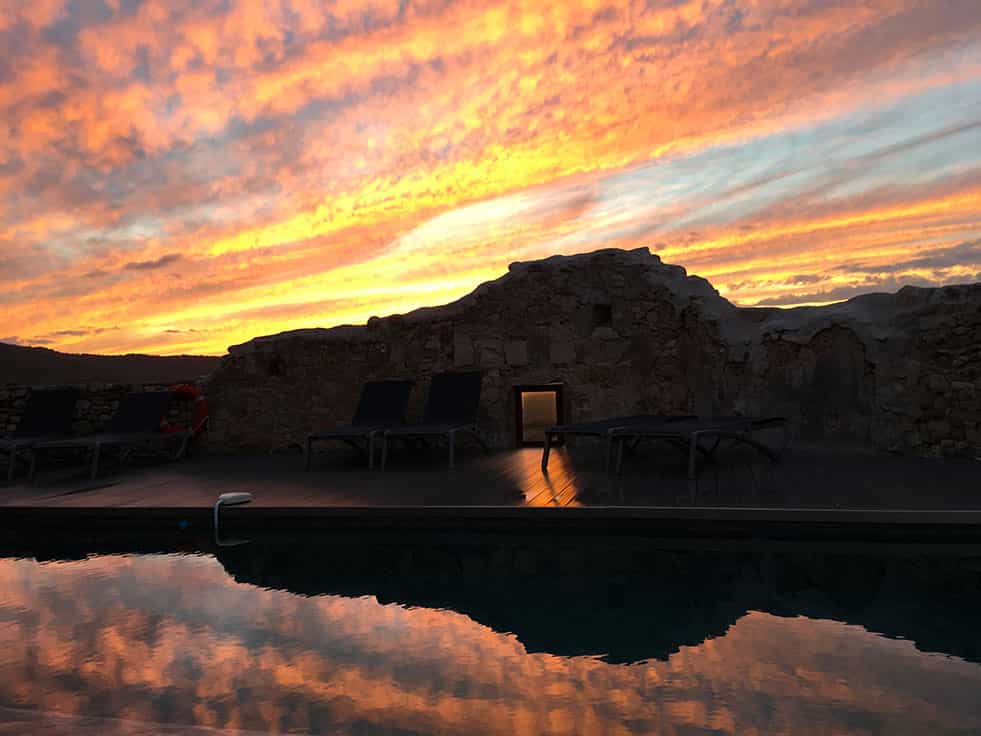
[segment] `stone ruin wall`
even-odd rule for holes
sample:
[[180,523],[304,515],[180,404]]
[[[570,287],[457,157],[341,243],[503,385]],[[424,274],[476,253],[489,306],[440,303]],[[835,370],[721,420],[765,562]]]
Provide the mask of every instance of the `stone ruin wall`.
[[[421,415],[429,376],[436,371],[481,369],[485,375],[480,427],[493,444],[504,447],[514,443],[514,384],[564,383],[567,421],[637,412],[781,414],[791,417],[799,441],[860,443],[891,451],[928,456],[981,453],[981,284],[928,289],[908,287],[895,294],[869,295],[826,307],[785,310],[734,307],[704,281],[641,251],[611,250],[513,265],[508,274],[450,305],[370,320],[367,326],[302,331],[258,339],[232,349],[206,386],[212,414],[208,446],[219,451],[274,451],[299,445],[309,431],[350,420],[364,379],[410,377],[418,381],[410,403],[410,418]],[[167,388],[162,384],[88,384],[77,406],[74,432],[82,434],[104,430],[121,399],[127,392]],[[0,385],[0,434],[13,432],[32,387]],[[182,425],[189,423],[190,402],[174,402],[169,420]]]
[[[370,321],[367,327],[292,336],[233,352],[213,377],[208,389],[213,411],[213,442],[219,446],[270,450],[301,441],[311,430],[351,419],[363,380],[404,376],[418,381],[410,402],[409,417],[422,414],[429,377],[433,372],[480,368],[484,373],[480,426],[488,440],[499,447],[509,445],[514,421],[512,385],[560,382],[566,385],[567,416],[574,418],[636,411],[667,412],[692,405],[699,388],[691,379],[703,372],[719,378],[723,364],[717,351],[703,349],[718,342],[710,326],[699,323],[693,312],[673,309],[665,295],[649,289],[639,272],[580,272],[570,269],[543,269],[533,265],[515,279],[507,290],[485,288],[454,306]],[[610,307],[609,315],[593,313],[595,306]]]
[[[153,384],[134,385],[114,384],[88,384],[80,387],[80,396],[75,408],[75,416],[73,422],[73,434],[82,435],[100,432],[106,429],[122,398],[130,392],[157,390],[168,388],[175,384]],[[28,386],[7,384],[0,386],[0,435],[14,432],[24,407],[34,387]],[[171,404],[167,420],[176,426],[190,426],[192,407],[191,402],[176,401]]]
[[515,384],[564,383],[567,421],[641,412],[781,414],[791,417],[799,441],[860,443],[891,451],[930,456],[978,453],[981,443],[981,284],[937,289],[906,288],[894,295],[870,295],[826,307],[787,310],[736,308],[704,281],[641,250],[610,250],[513,265],[508,274],[452,304],[369,321],[366,326],[300,331],[259,339],[232,348],[207,385],[212,417],[209,445],[217,450],[270,452],[299,446],[310,431],[349,421],[364,380],[403,377],[417,380],[410,404],[410,419],[420,417],[430,374],[438,371],[480,369],[485,375],[480,424],[486,439],[500,448],[513,444]]
[[869,294],[841,304],[795,310],[776,310],[765,324],[759,356],[751,362],[753,369],[742,381],[740,391],[747,412],[785,406],[785,413],[797,417],[800,436],[819,441],[837,437],[851,438],[883,450],[921,456],[979,455],[981,444],[981,284],[935,288],[906,287],[895,294]]

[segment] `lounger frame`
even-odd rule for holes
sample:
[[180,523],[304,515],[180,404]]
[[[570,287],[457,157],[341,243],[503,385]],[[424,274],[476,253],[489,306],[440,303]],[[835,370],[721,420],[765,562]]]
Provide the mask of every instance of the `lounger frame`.
[[[124,397],[110,423],[109,431],[92,435],[38,443],[33,448],[29,477],[33,480],[37,471],[39,457],[42,452],[61,449],[87,449],[91,454],[89,462],[91,480],[97,477],[101,460],[107,448],[118,448],[121,461],[126,461],[136,451],[151,452],[176,461],[185,456],[190,441],[196,434],[191,431],[163,432],[158,429],[167,405],[173,399],[174,393],[167,391],[137,392]],[[160,448],[173,443],[176,447],[173,453],[165,452]]]
[[[91,480],[97,477],[106,448],[119,448],[119,460],[124,463],[137,451],[148,452],[176,462],[186,455],[189,443],[194,435],[188,430],[170,433],[154,432],[123,434],[102,434],[37,444],[32,455],[29,476],[33,480],[37,470],[39,451],[63,449],[87,449],[91,454],[89,462]],[[175,444],[174,452],[165,452],[162,448],[168,444]]]
[[[366,453],[368,469],[374,469],[376,443],[387,429],[404,423],[406,409],[414,382],[410,380],[381,380],[366,382],[363,387],[358,406],[350,424],[307,435],[305,470],[311,469],[313,442],[340,441],[350,446],[360,453]],[[359,444],[359,440],[366,441],[366,449]]]
[[[621,473],[625,445],[631,441],[635,443],[648,439],[663,440],[687,453],[687,475],[690,480],[696,477],[698,454],[710,459],[724,439],[752,447],[773,462],[777,462],[791,442],[790,424],[786,417],[740,417],[734,416],[686,420],[681,422],[638,424],[616,428],[611,433],[611,440],[616,446],[615,473]],[[777,427],[783,428],[783,441],[776,450],[757,440],[752,436],[754,432]],[[708,448],[702,444],[703,439],[715,439]]]
[[80,392],[75,388],[33,389],[22,413],[16,430],[13,435],[0,439],[0,451],[7,453],[7,479],[9,483],[14,480],[18,461],[22,452],[33,459],[33,448],[38,444],[62,438],[70,434],[76,405]]
[[425,444],[429,439],[445,439],[448,447],[448,467],[454,468],[457,438],[466,436],[474,439],[486,453],[489,448],[480,435],[477,424],[482,378],[482,373],[477,371],[436,374],[432,377],[423,422],[389,429],[381,435],[382,441],[381,469],[386,469],[390,440],[395,439],[408,443],[417,440]]
[[454,469],[457,440],[458,436],[466,436],[475,440],[485,452],[489,452],[489,447],[480,435],[476,422],[469,422],[464,424],[448,423],[409,425],[403,428],[397,428],[386,430],[382,435],[382,446],[381,467],[383,471],[387,466],[389,440],[396,439],[406,442],[413,440],[421,440],[425,443],[427,439],[442,438],[446,440],[448,448],[448,467]]
[[605,471],[609,472],[611,466],[614,432],[638,424],[658,424],[694,418],[690,415],[680,415],[676,416],[641,414],[608,418],[604,419],[557,425],[547,428],[545,432],[545,440],[541,462],[542,471],[547,472],[552,447],[561,438],[568,436],[579,436],[596,437],[604,440]]

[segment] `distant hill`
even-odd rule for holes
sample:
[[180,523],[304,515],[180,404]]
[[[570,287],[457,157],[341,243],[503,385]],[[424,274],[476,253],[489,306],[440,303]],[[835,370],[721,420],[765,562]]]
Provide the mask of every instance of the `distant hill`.
[[46,348],[26,347],[0,343],[0,384],[59,385],[93,383],[112,383],[133,384],[159,382],[166,383],[195,379],[209,374],[219,363],[219,357],[183,356],[168,357],[141,355],[111,356],[61,353]]

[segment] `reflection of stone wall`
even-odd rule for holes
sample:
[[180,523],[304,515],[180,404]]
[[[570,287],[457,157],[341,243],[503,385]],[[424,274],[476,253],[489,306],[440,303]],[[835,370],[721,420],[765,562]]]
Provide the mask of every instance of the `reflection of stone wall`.
[[558,382],[566,384],[566,416],[571,421],[624,413],[663,412],[786,414],[794,420],[801,436],[820,440],[834,438],[922,454],[951,454],[979,446],[978,423],[981,413],[981,353],[972,335],[981,333],[981,285],[935,289],[905,289],[894,295],[870,295],[827,307],[786,310],[736,308],[704,281],[641,250],[613,250],[513,265],[508,274],[450,305],[370,320],[366,326],[300,331],[258,339],[231,349],[209,384],[212,413],[212,443],[226,449],[271,449],[299,442],[310,430],[349,420],[364,379],[413,376],[418,382],[410,407],[412,417],[421,413],[429,375],[436,371],[481,368],[485,373],[481,425],[492,443],[505,447],[513,441],[513,385]]
[[[141,385],[97,384],[89,384],[81,387],[80,398],[76,405],[73,433],[79,435],[102,431],[106,428],[122,397],[131,392],[166,388],[170,385],[151,384]],[[0,387],[0,435],[14,431],[22,411],[30,394],[31,387],[9,385]],[[176,401],[171,404],[168,420],[172,424],[180,426],[189,426],[192,408],[191,402],[183,401]]]

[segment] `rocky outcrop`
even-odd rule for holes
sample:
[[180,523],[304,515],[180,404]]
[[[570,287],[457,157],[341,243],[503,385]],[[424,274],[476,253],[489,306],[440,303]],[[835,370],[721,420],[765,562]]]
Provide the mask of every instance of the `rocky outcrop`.
[[981,446],[981,344],[981,284],[868,295],[830,306],[784,310],[735,307],[704,280],[643,250],[606,250],[512,265],[507,274],[449,305],[369,320],[366,325],[296,331],[257,339],[232,348],[210,380],[212,447],[270,450],[300,442],[310,430],[350,419],[363,380],[404,376],[418,379],[409,414],[420,414],[428,378],[435,371],[480,368],[485,376],[481,425],[490,442],[503,447],[513,442],[513,385],[563,382],[569,420],[639,412],[783,414],[794,420],[798,436],[815,440],[871,443],[883,449],[928,455],[964,453]]
[[205,356],[157,356],[133,354],[127,355],[99,355],[63,353],[40,347],[29,347],[0,343],[0,385],[53,385],[70,383],[75,385],[102,384],[117,384],[176,383],[192,377],[205,376],[219,364],[220,358]]

